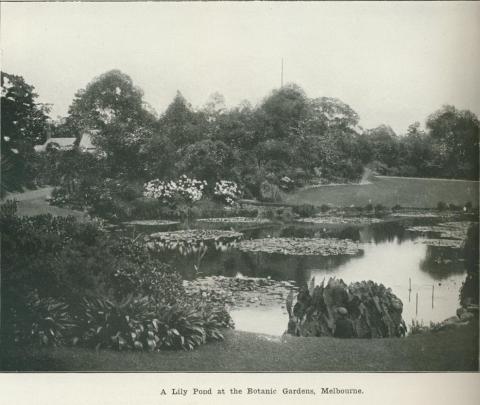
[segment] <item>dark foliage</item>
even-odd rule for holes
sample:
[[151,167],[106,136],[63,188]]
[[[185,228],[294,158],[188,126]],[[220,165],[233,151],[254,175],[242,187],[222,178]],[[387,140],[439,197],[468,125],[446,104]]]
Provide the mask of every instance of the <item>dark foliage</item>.
[[473,223],[469,228],[467,234],[467,238],[464,249],[464,256],[467,273],[466,279],[464,281],[460,290],[460,301],[462,305],[467,306],[471,304],[475,304],[478,305],[479,301],[479,285],[480,281],[479,276],[479,233],[478,224]]
[[26,83],[23,77],[1,72],[1,131],[2,195],[6,192],[20,190],[25,186],[32,188],[35,184],[35,164],[36,156],[34,150],[34,145],[43,143],[47,135],[47,107],[36,101],[37,95],[34,91],[34,87]]
[[313,216],[316,212],[317,210],[315,206],[308,204],[304,204],[292,207],[293,214],[297,214],[301,217],[309,217]]

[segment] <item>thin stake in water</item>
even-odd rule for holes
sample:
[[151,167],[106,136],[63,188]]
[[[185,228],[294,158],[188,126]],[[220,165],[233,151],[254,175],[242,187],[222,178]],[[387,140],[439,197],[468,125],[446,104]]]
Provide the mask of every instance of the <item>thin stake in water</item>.
[[432,310],[434,307],[434,284],[432,284]]
[[416,316],[418,316],[418,291],[416,294]]
[[408,289],[409,293],[409,302],[411,302],[411,290],[412,292],[411,285],[411,278],[409,278],[409,291]]

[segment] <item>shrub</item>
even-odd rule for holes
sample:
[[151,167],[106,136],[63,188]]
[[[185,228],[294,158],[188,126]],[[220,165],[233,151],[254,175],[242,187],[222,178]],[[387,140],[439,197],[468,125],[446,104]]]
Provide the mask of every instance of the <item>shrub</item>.
[[445,202],[441,201],[439,202],[438,202],[437,206],[437,210],[440,211],[445,211],[447,208],[447,204]]
[[467,232],[467,238],[465,243],[463,255],[465,260],[465,265],[467,272],[467,276],[460,289],[460,301],[463,307],[470,304],[474,304],[478,305],[479,299],[479,276],[480,272],[479,267],[480,267],[479,260],[479,252],[478,248],[479,244],[479,232],[478,225],[474,224],[471,224]]
[[223,336],[220,329],[233,326],[228,315],[228,321],[225,320],[225,313],[220,310],[204,306],[199,308],[192,305],[159,305],[144,297],[136,299],[131,296],[121,302],[114,302],[97,298],[84,300],[82,308],[80,327],[78,342],[89,347],[117,349],[144,350],[152,351],[166,349],[177,349],[190,350],[210,340],[221,340]]
[[395,211],[400,211],[402,209],[401,205],[397,204],[396,205],[392,207],[392,211],[397,212]]
[[58,187],[54,188],[49,199],[49,203],[52,205],[61,207],[65,206],[71,202],[70,197],[66,190],[66,189]]
[[17,204],[18,204],[17,200],[13,200],[9,199],[4,202],[4,203],[0,205],[0,215],[3,216],[13,216],[16,214],[17,210]]
[[276,208],[270,207],[266,207],[260,211],[258,217],[261,218],[265,218],[271,220],[281,221],[286,222],[292,221],[294,218],[293,213],[293,209],[289,207],[282,207]]
[[[77,223],[73,217],[64,218],[48,215],[20,218],[10,215],[1,215],[0,220],[2,231],[2,318],[2,340],[8,343],[48,345],[63,345],[76,342],[90,347],[126,348],[139,350],[180,349],[191,349],[209,340],[222,339],[220,328],[231,326],[231,318],[223,308],[209,307],[186,296],[181,278],[157,253],[147,250],[142,242],[104,232],[100,225],[92,223]],[[133,298],[132,293],[139,294],[141,298]]]
[[424,322],[420,322],[414,319],[411,322],[410,326],[408,328],[409,332],[407,333],[410,335],[415,335],[424,333],[429,331],[429,328],[422,323]]
[[369,212],[373,211],[374,209],[373,205],[370,203],[366,205],[364,209]]
[[223,180],[219,180],[215,185],[214,194],[218,199],[224,203],[229,205],[233,205],[237,201],[241,194],[238,186],[235,182],[231,181]]
[[331,208],[330,206],[326,204],[322,204],[320,208],[321,212],[326,213],[324,212],[328,212]]
[[176,220],[180,219],[180,213],[174,209],[166,206],[159,200],[148,198],[142,197],[136,199],[132,201],[130,214],[131,218],[140,219],[160,219],[158,218]]
[[67,338],[71,335],[75,325],[67,304],[53,298],[40,298],[37,292],[33,292],[25,297],[25,307],[17,307],[16,311],[12,314],[14,333],[14,339],[15,343],[25,345],[50,346],[56,346],[64,344]]
[[203,195],[203,190],[207,184],[207,182],[194,179],[191,179],[184,175],[175,181],[163,181],[156,179],[150,181],[144,185],[144,196],[150,198],[154,198],[162,201],[167,204],[176,205],[179,203],[184,203],[191,204],[201,199]]
[[[319,286],[301,287],[297,297],[297,301],[293,307],[288,325],[288,333],[300,336],[330,336],[368,338],[389,337],[399,337],[405,334],[406,328],[402,316],[403,304],[392,292],[389,288],[371,281],[354,282],[347,286],[341,279],[330,278],[328,282],[323,281]],[[336,324],[341,319],[350,323],[351,331],[348,335],[336,335]],[[343,308],[343,315],[338,312],[338,308]]]
[[285,191],[290,191],[294,189],[295,185],[295,181],[291,179],[291,178],[287,176],[283,176],[279,181],[280,184],[280,188]]
[[316,207],[312,205],[308,204],[302,204],[304,205],[299,205],[291,207],[294,214],[297,214],[301,217],[309,217],[313,216],[316,212]]
[[150,252],[138,241],[107,233],[96,223],[79,223],[72,217],[65,218],[43,215],[41,216],[20,218],[13,216],[1,217],[0,224],[2,228],[2,297],[3,303],[2,310],[8,306],[12,308],[23,305],[26,295],[36,289],[40,297],[51,297],[75,305],[84,295],[116,298],[132,291],[149,295],[162,302],[173,302],[183,291],[180,277],[157,256]]
[[267,181],[265,181],[261,183],[260,188],[260,199],[261,201],[270,202],[278,202],[282,200],[282,197],[281,192],[278,186]]
[[180,298],[184,292],[181,276],[172,270],[168,264],[160,263],[156,263],[152,259],[141,263],[135,263],[131,261],[120,261],[116,268],[114,276],[115,296],[119,297],[124,296],[133,291],[136,291],[155,300],[156,302],[169,303],[174,303]]

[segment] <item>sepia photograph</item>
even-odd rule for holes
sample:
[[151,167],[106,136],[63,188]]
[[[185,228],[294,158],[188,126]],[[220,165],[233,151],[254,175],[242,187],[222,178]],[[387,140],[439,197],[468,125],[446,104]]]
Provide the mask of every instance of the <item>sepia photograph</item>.
[[[94,373],[111,373],[143,383],[161,376],[154,393],[156,401],[203,398],[212,404],[236,398],[307,402],[342,395],[373,403],[366,393],[381,388],[382,374],[409,374],[412,380],[428,378],[425,372],[445,373],[456,381],[459,374],[479,372],[479,232],[480,2],[15,2],[1,1],[1,266],[0,381],[20,372],[33,379],[47,372],[96,378]],[[346,373],[365,373],[366,385],[329,383],[330,373],[348,378]],[[175,373],[189,373],[189,385],[175,384]],[[218,386],[200,383],[218,372]],[[233,386],[244,374],[251,377],[249,385]],[[434,383],[423,388],[442,395]],[[266,384],[267,373],[277,384]],[[117,383],[118,396],[126,386]]]

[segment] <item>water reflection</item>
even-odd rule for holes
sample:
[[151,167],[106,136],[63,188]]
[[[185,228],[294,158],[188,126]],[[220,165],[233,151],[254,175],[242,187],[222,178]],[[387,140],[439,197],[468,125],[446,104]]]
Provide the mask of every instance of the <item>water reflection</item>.
[[[307,284],[314,277],[317,284],[323,280],[332,277],[342,278],[347,284],[354,281],[371,280],[391,288],[404,304],[403,316],[408,326],[413,318],[426,323],[441,321],[454,315],[459,304],[458,299],[459,289],[465,277],[464,264],[462,260],[462,251],[454,249],[428,246],[418,242],[420,235],[406,230],[410,226],[431,224],[432,219],[403,219],[376,224],[366,225],[335,224],[337,225],[298,224],[239,227],[234,228],[244,233],[245,238],[290,237],[302,238],[323,237],[348,238],[362,243],[363,253],[353,256],[292,256],[259,252],[242,252],[234,249],[226,252],[209,251],[203,261],[201,268],[203,275],[215,275],[234,276],[239,273],[251,277],[270,277],[277,280],[294,280],[298,285]],[[235,309],[231,312],[238,329],[280,335],[286,327],[284,308],[255,308]],[[197,277],[193,270],[193,260],[186,258],[175,259],[175,267],[187,278]],[[270,318],[270,322],[257,322],[261,318]]]
[[[422,320],[427,323],[431,321],[437,322],[454,315],[458,304],[458,290],[465,276],[463,271],[452,272],[440,282],[428,272],[422,271],[421,266],[427,253],[428,246],[411,241],[404,241],[400,243],[395,237],[392,241],[375,244],[365,245],[365,255],[359,259],[355,259],[335,269],[334,272],[323,269],[316,269],[310,270],[310,277],[315,277],[316,282],[333,277],[341,278],[347,283],[363,280],[371,280],[391,288],[394,294],[398,296],[404,304],[403,317],[408,326],[412,319]],[[434,293],[432,306],[432,289]],[[418,306],[416,299],[418,293]]]
[[405,230],[405,224],[395,221],[383,223],[362,227],[359,231],[360,237],[359,240],[364,243],[373,243],[377,244],[395,241],[399,244],[403,242],[415,239],[415,235]]
[[449,278],[452,274],[457,273],[463,274],[465,272],[465,268],[462,251],[460,249],[456,249],[434,246],[427,246],[427,247],[424,259],[420,263],[420,269],[430,274],[431,277],[436,280],[443,280]]

